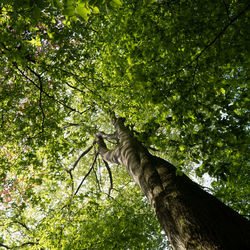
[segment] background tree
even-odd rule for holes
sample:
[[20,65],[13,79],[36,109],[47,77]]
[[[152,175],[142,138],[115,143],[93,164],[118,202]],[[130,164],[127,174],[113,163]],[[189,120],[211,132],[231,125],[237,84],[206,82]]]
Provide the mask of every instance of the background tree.
[[[1,33],[0,37],[1,53],[1,84],[0,88],[1,130],[1,180],[2,185],[1,230],[5,247],[21,245],[31,247],[37,245],[52,247],[80,245],[86,248],[91,247],[77,237],[71,242],[69,232],[85,232],[84,225],[90,222],[92,230],[105,216],[101,216],[115,204],[106,198],[111,195],[115,200],[122,197],[120,203],[144,207],[145,201],[141,198],[129,203],[125,197],[120,195],[121,189],[129,190],[132,185],[126,185],[124,169],[112,167],[113,190],[110,195],[110,174],[104,163],[94,166],[89,176],[76,194],[77,187],[91,166],[95,155],[92,150],[86,157],[79,158],[83,150],[92,144],[97,131],[112,132],[108,112],[113,111],[118,115],[124,117],[138,134],[138,138],[147,146],[158,150],[157,155],[165,158],[187,174],[201,176],[206,173],[212,177],[212,192],[240,213],[247,215],[249,210],[247,203],[249,195],[249,170],[247,166],[248,104],[247,87],[249,80],[249,3],[245,1],[191,1],[163,1],[159,2],[135,1],[112,1],[102,5],[97,1],[90,1],[86,4],[80,1],[65,1],[62,5],[56,1],[38,1],[20,5],[20,1],[2,1],[1,6]],[[142,220],[149,213],[146,206],[138,214],[142,215],[139,220],[146,228],[136,227],[131,231],[125,226],[120,229],[121,237],[126,236],[122,244],[131,238],[131,247],[136,247],[138,228],[142,239],[140,244],[152,244],[144,247],[158,248],[162,238],[155,223],[149,224]],[[95,221],[87,220],[87,205],[96,209],[99,218]],[[102,240],[93,236],[93,244],[104,244],[110,249],[103,233]],[[70,231],[67,224],[71,218],[77,219]],[[128,218],[126,208],[122,216]],[[95,201],[102,206],[94,206]],[[131,195],[138,191],[130,190]],[[112,246],[122,248],[121,244]],[[11,238],[15,231],[16,238]],[[108,235],[113,230],[107,230]]]

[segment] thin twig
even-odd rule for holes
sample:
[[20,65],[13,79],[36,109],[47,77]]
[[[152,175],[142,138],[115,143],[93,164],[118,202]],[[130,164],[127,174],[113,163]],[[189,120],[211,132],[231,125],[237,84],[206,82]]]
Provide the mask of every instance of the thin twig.
[[101,186],[102,184],[102,178],[101,165],[101,160],[99,156],[98,159],[97,164],[99,168],[99,173],[98,171],[99,176],[99,180]]
[[229,9],[224,0],[222,0],[224,6],[226,10],[227,15],[229,20],[231,20],[230,15]]
[[68,124],[64,126],[63,129],[65,129],[73,126],[78,127],[83,125],[86,123],[66,123]]
[[71,171],[65,170],[69,173],[71,180],[71,184],[72,196],[74,192],[74,181],[73,176]]
[[213,40],[206,45],[200,52],[200,53],[195,56],[193,60],[192,60],[183,67],[178,70],[174,72],[166,72],[172,76],[178,74],[184,70],[185,69],[189,67],[203,55],[207,49],[213,45],[226,31],[230,25],[231,25],[242,15],[250,8],[250,4],[248,5],[247,5],[245,9],[242,10],[239,14],[234,17],[229,19],[229,21],[219,33],[215,36]]
[[[98,94],[96,90],[93,90],[86,85],[82,80],[85,79],[93,81],[93,80],[92,78],[88,77],[83,77],[76,74],[70,71],[64,70],[66,69],[58,68],[57,66],[53,65],[51,66],[49,66],[55,68],[69,75],[70,76],[74,77],[78,83],[80,83],[82,85],[90,92],[94,95],[97,96],[103,101],[108,104],[110,103],[107,100],[103,99],[103,97],[99,94]],[[74,88],[76,89],[76,87],[73,86],[66,83],[69,87]],[[99,79],[94,79],[96,81],[98,81],[103,82]],[[83,93],[85,92],[81,90],[77,88],[78,89],[76,90],[83,92]]]
[[249,5],[237,15],[234,18],[230,19],[230,20],[226,26],[225,24],[225,26],[216,36],[211,42],[206,45],[203,49],[190,63],[185,66],[185,68],[191,66],[193,62],[198,60],[206,50],[210,47],[216,42],[218,38],[222,36],[226,31],[230,25],[234,22],[249,9],[250,5],[250,3]]
[[[50,98],[54,99],[55,101],[64,106],[72,111],[77,112],[81,114],[83,113],[81,112],[80,112],[64,103],[58,100],[53,96],[48,94],[48,93],[43,90],[41,90],[44,94]],[[27,68],[34,74],[38,77],[40,83],[41,79],[41,76],[36,72],[28,66]],[[37,84],[36,87],[38,86]],[[39,86],[38,88],[40,89]]]
[[82,90],[81,90],[74,86],[65,81],[65,84],[69,87],[82,93],[86,93]]
[[[21,75],[29,81],[37,88],[49,98],[54,100],[54,101],[58,103],[64,107],[70,110],[71,111],[76,112],[80,114],[85,113],[83,112],[85,111],[81,112],[69,106],[61,101],[56,99],[53,95],[48,94],[46,91],[42,90],[41,90],[39,85],[35,83],[35,81],[31,79],[26,75],[24,73],[22,70],[20,70],[16,63],[13,63],[13,64],[17,70],[21,73]],[[28,68],[29,70],[37,76],[39,76],[39,74],[38,74],[29,67]]]
[[94,160],[91,167],[88,172],[84,177],[78,187],[75,193],[73,194],[76,195],[77,194],[81,187],[83,183],[88,176],[91,172],[93,169],[96,162],[96,161],[98,154],[97,152],[94,159]]
[[78,158],[71,169],[70,169],[66,171],[70,171],[70,172],[74,170],[82,157],[84,156],[92,149],[93,145],[93,144],[84,151],[82,153]]
[[26,224],[22,222],[17,221],[13,221],[13,222],[18,224],[25,228],[27,231],[31,231],[30,230]]
[[43,133],[44,131],[44,124],[46,116],[45,115],[42,105],[42,100],[43,86],[42,81],[40,76],[39,76],[38,80],[39,78],[40,88],[40,93],[39,102],[39,106],[41,110],[43,119],[42,120],[42,131],[39,133]]
[[75,169],[79,162],[82,157],[84,156],[92,149],[93,145],[93,144],[85,150],[78,158],[74,164],[73,167],[68,170],[66,168],[66,172],[69,173],[71,180],[71,182],[72,196],[74,192],[74,179],[72,173],[73,170]]
[[[198,111],[199,104],[198,99],[198,95],[196,85],[195,83],[196,73],[198,69],[199,61],[199,59],[197,58],[195,67],[193,72],[193,76],[192,83],[195,93],[195,101],[196,103],[197,109]],[[197,116],[197,112],[195,108],[194,112],[195,111],[196,116]]]
[[10,246],[5,245],[2,243],[0,243],[0,246],[3,247],[7,249],[11,249],[20,248],[24,246],[31,245],[37,245],[40,243],[32,242],[26,242],[18,246],[8,247]]
[[33,242],[26,242],[24,243],[19,246],[12,247],[14,248],[18,248],[28,245],[39,245],[39,243]]

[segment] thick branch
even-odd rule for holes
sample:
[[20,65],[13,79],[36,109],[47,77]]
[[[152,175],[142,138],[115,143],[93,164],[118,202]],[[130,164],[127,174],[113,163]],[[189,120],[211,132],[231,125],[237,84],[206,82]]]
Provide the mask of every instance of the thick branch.
[[101,131],[97,133],[97,135],[102,137],[103,139],[107,139],[116,140],[117,144],[119,140],[118,138],[118,134],[116,132],[112,134],[107,134]]
[[98,187],[99,191],[101,191],[101,184],[98,178],[97,173],[94,167],[93,170],[95,177]]
[[98,151],[101,155],[103,159],[103,160],[111,162],[117,164],[121,164],[121,162],[119,160],[119,147],[113,150],[109,150],[106,145],[102,136],[97,133],[96,136],[95,141],[98,145]]
[[109,174],[110,182],[110,186],[108,194],[110,196],[111,191],[113,188],[113,182],[112,173],[108,163],[104,160],[105,166]]

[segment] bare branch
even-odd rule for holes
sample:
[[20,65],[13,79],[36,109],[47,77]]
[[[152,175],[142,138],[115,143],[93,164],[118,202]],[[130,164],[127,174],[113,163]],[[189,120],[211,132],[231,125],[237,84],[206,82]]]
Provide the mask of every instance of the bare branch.
[[74,181],[73,176],[71,171],[65,170],[69,173],[71,180],[71,184],[72,196],[74,192]]
[[8,247],[10,246],[5,245],[2,243],[0,243],[0,246],[3,247],[7,249],[11,249],[20,248],[24,246],[31,245],[37,245],[40,243],[32,242],[26,242],[18,246]]
[[93,168],[93,170],[95,177],[98,187],[99,191],[101,191],[101,185],[96,172],[95,168]]
[[92,149],[93,145],[93,144],[84,151],[82,153],[78,158],[71,169],[70,169],[66,171],[70,171],[70,172],[74,170],[82,157],[84,156]]
[[10,249],[12,248],[8,246],[3,244],[4,243],[0,243],[0,246],[6,248],[6,249]]
[[78,91],[82,93],[86,93],[82,90],[81,90],[78,88],[72,85],[67,82],[65,82],[66,85],[73,89]]
[[113,188],[113,179],[111,170],[108,164],[105,160],[103,160],[105,164],[105,166],[109,174],[110,184],[110,186],[108,194],[110,197],[110,194]]
[[18,246],[14,246],[13,248],[18,248],[28,245],[37,245],[40,243],[32,242],[26,242]]
[[18,224],[25,228],[27,231],[31,231],[30,230],[26,224],[22,222],[17,221],[13,221],[13,222]]
[[78,158],[74,164],[73,167],[68,170],[66,168],[66,172],[69,173],[71,179],[72,185],[71,184],[72,191],[72,195],[74,191],[74,181],[73,177],[72,172],[76,167],[78,164],[81,158],[84,156],[92,149],[93,145],[93,144],[85,150]]
[[78,187],[75,193],[73,194],[76,195],[77,194],[81,187],[83,183],[88,176],[91,172],[93,169],[96,162],[96,161],[98,154],[97,152],[94,159],[94,160],[91,167],[88,172],[84,177]]
[[39,75],[40,90],[39,105],[39,106],[41,110],[43,119],[42,120],[42,131],[39,133],[43,133],[44,131],[44,124],[46,116],[45,115],[42,105],[42,100],[43,86],[42,81],[40,76]]

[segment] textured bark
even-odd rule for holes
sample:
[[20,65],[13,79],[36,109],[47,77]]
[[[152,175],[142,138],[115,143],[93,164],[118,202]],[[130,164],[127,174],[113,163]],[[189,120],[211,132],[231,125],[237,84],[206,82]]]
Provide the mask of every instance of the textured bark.
[[[106,161],[125,166],[127,171],[147,197],[170,241],[174,249],[223,249],[242,250],[250,249],[250,226],[248,221],[230,208],[225,205],[217,199],[203,190],[199,185],[195,183],[185,175],[176,175],[176,168],[168,162],[158,157],[151,155],[145,147],[139,142],[136,139],[128,128],[124,126],[124,121],[122,118],[114,119],[114,125],[117,133],[111,135],[107,135],[101,132],[96,135],[96,141],[99,146],[99,152]],[[113,150],[109,150],[106,146],[104,139],[109,137],[118,138],[119,144],[117,148]]]

